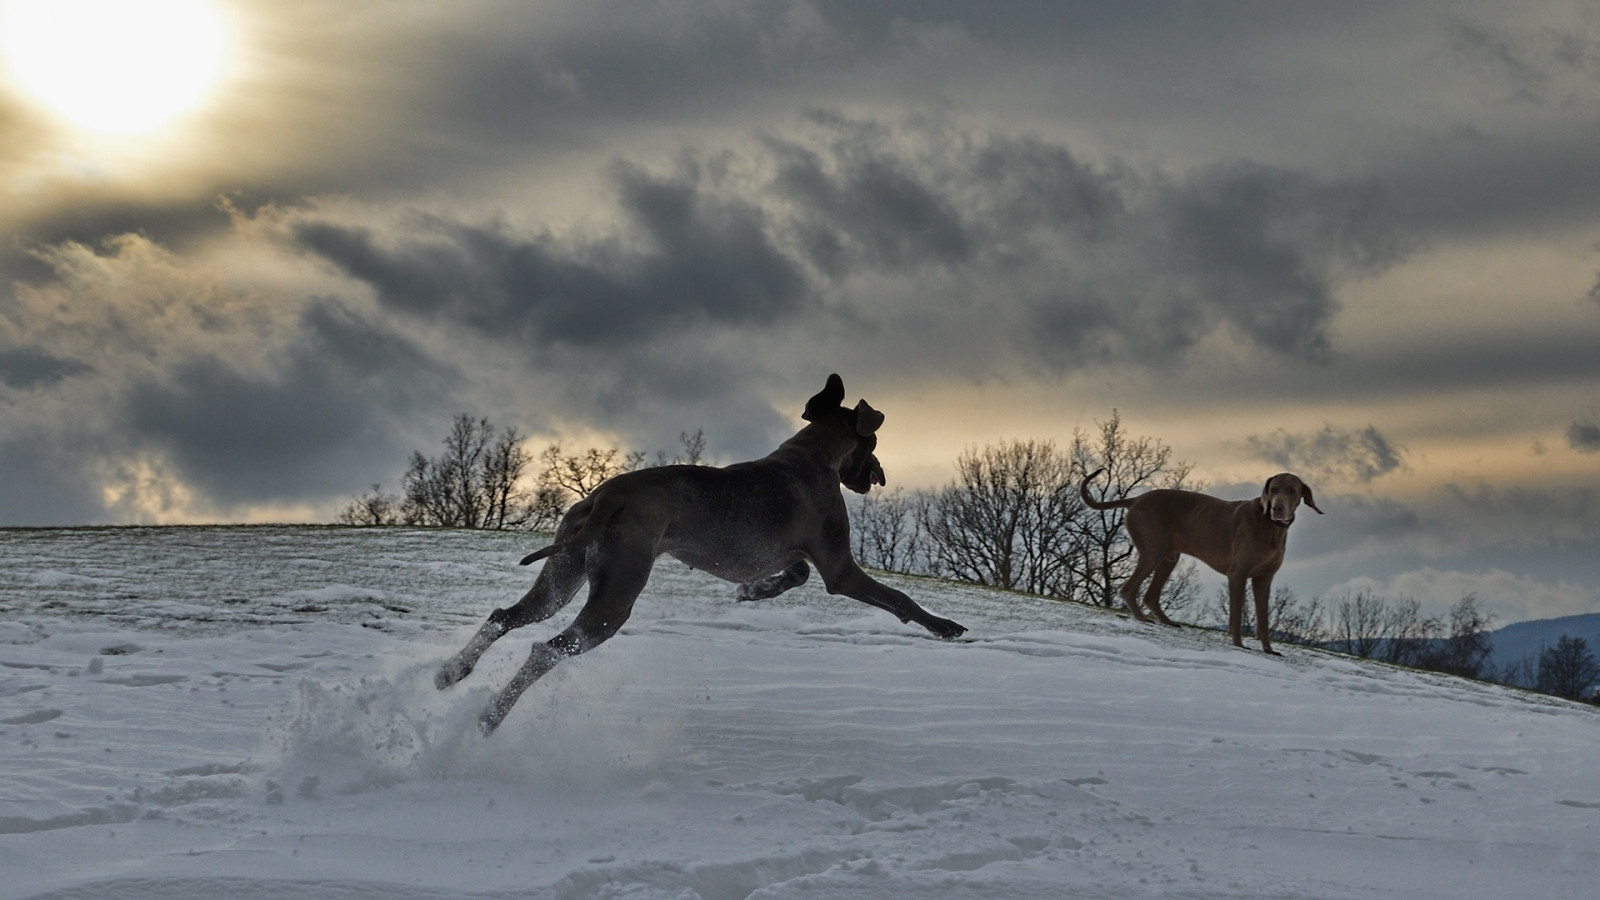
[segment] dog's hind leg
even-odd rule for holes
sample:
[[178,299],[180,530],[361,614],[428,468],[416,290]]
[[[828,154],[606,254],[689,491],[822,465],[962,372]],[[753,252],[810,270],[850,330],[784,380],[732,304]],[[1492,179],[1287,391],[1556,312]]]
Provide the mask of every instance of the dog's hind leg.
[[1179,557],[1174,553],[1162,559],[1156,566],[1143,598],[1144,606],[1161,624],[1173,627],[1180,627],[1178,623],[1169,618],[1160,606],[1160,596],[1177,564]]
[[512,607],[494,610],[480,629],[461,651],[439,669],[435,676],[436,688],[443,690],[469,675],[482,655],[495,641],[510,631],[528,624],[549,618],[568,604],[585,579],[583,551],[568,550],[548,559],[531,589]]
[[1146,561],[1149,557],[1145,554],[1141,554],[1132,573],[1119,589],[1118,592],[1130,614],[1139,621],[1150,622],[1150,617],[1146,615],[1142,608],[1139,600],[1140,588],[1152,572],[1153,566],[1148,566]]
[[654,560],[649,548],[606,547],[602,552],[592,553],[587,575],[590,583],[588,599],[571,626],[548,641],[535,644],[528,659],[480,716],[479,725],[485,735],[491,734],[500,724],[522,694],[563,659],[588,651],[614,636],[630,615],[635,600],[647,582]]
[[804,583],[808,579],[810,572],[807,562],[803,559],[775,574],[749,583],[739,585],[736,594],[737,601],[749,601],[767,599],[777,596]]

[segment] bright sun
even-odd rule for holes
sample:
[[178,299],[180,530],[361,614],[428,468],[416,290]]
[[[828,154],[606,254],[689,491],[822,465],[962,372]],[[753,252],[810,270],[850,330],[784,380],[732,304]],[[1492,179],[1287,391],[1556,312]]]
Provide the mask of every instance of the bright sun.
[[207,0],[0,0],[0,51],[16,84],[58,116],[88,131],[113,135],[148,134],[201,104],[223,69],[226,33],[218,13]]

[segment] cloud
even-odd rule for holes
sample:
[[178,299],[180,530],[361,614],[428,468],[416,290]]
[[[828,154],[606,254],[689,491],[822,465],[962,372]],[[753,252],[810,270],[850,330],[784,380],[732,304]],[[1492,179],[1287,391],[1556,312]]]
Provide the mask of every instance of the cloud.
[[[1244,160],[1205,168],[1181,178],[1114,165],[1090,166],[1061,144],[922,121],[896,123],[816,111],[794,124],[712,152],[685,146],[665,169],[622,157],[610,164],[605,182],[613,202],[594,228],[531,231],[432,213],[361,224],[307,209],[288,234],[294,246],[368,285],[386,308],[543,346],[634,348],[692,328],[802,335],[854,327],[907,323],[942,346],[967,346],[974,361],[990,350],[1020,350],[1056,367],[1092,364],[1095,348],[1160,363],[1221,329],[1275,353],[1325,359],[1338,286],[1393,265],[1407,250],[1385,222],[1381,198],[1369,184],[1333,182]],[[993,336],[973,342],[972,316],[982,316]],[[1006,285],[1004,303],[984,285]]]
[[1538,103],[1543,102],[1552,77],[1538,56],[1543,55],[1523,37],[1502,29],[1492,29],[1461,20],[1456,20],[1448,24],[1451,51],[1461,64],[1479,74],[1487,81],[1505,89],[1509,100]]
[[1455,17],[1445,24],[1446,37],[1451,56],[1463,67],[1503,93],[1497,97],[1505,102],[1568,107],[1591,102],[1587,91],[1600,81],[1600,42],[1580,31],[1518,24],[1510,26],[1476,23]]
[[19,390],[25,390],[54,384],[65,378],[91,371],[91,367],[79,361],[57,357],[37,347],[20,347],[9,349],[0,349],[0,384]]
[[1572,422],[1567,431],[1567,438],[1569,446],[1580,453],[1595,453],[1600,452],[1600,425],[1590,422]]
[[1417,599],[1425,616],[1443,616],[1455,602],[1469,595],[1476,597],[1482,609],[1493,611],[1499,625],[1528,619],[1557,617],[1594,611],[1595,604],[1600,601],[1600,586],[1540,578],[1493,567],[1471,571],[1423,566],[1381,578],[1361,576],[1331,587],[1325,595],[1332,599],[1365,591],[1390,600]]
[[1567,552],[1565,565],[1581,559],[1585,565],[1600,548],[1587,550],[1600,534],[1600,487],[1578,483],[1552,489],[1472,482],[1444,484],[1424,506],[1426,549],[1435,554],[1464,552],[1464,548],[1491,549],[1512,553],[1531,563],[1551,548],[1564,548]]
[[78,443],[59,440],[56,435],[31,428],[24,429],[13,424],[0,428],[0,471],[7,473],[0,481],[0,526],[66,526],[108,522],[101,486],[95,475],[97,454]]
[[280,362],[264,371],[240,370],[225,359],[201,352],[174,365],[170,371],[131,385],[119,416],[131,444],[158,449],[175,477],[221,508],[322,499],[360,485],[381,458],[375,451],[390,450],[397,466],[404,453],[395,422],[409,416],[437,416],[450,375],[409,342],[325,300],[307,306]]
[[35,251],[50,277],[14,284],[0,299],[0,340],[29,342],[0,352],[0,456],[9,475],[0,487],[0,508],[7,523],[32,524],[250,518],[252,508],[298,504],[309,509],[333,494],[355,490],[404,458],[414,419],[446,415],[458,377],[414,342],[353,306],[311,292],[315,281],[280,256],[257,270],[263,247],[256,236],[241,231],[210,254],[178,254],[145,238],[128,234],[92,247],[71,242]]
[[610,175],[621,223],[616,233],[597,240],[564,242],[548,234],[518,235],[502,224],[471,224],[436,215],[412,216],[383,232],[308,216],[292,227],[293,243],[370,286],[383,305],[397,312],[462,325],[487,335],[510,336],[542,346],[615,347],[700,326],[761,327],[803,312],[809,300],[806,282],[795,261],[771,245],[767,220],[757,207],[702,187],[700,166],[688,161],[671,173],[657,176],[635,165],[617,164]]
[[1251,435],[1246,438],[1247,447],[1252,456],[1301,474],[1309,480],[1365,484],[1404,467],[1405,448],[1393,444],[1373,426],[1360,429],[1342,429],[1326,424],[1319,432],[1295,434],[1281,429],[1267,435]]
[[770,186],[776,198],[794,207],[794,227],[809,262],[836,278],[858,267],[883,268],[935,263],[956,267],[970,261],[976,249],[966,218],[951,197],[929,178],[925,165],[896,149],[892,130],[878,123],[849,121],[837,115],[818,112],[810,117],[822,133],[823,147],[799,140],[772,138],[766,142],[775,169]]

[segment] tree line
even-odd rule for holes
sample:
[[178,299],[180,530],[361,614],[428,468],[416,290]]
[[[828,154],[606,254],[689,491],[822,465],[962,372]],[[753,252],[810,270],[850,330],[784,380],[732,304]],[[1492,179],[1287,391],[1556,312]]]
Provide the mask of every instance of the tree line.
[[[1160,439],[1128,434],[1116,410],[1090,430],[1076,429],[1065,449],[1048,440],[1010,440],[964,451],[955,462],[956,478],[941,488],[849,494],[852,549],[862,566],[978,584],[1108,608],[1122,604],[1116,590],[1131,573],[1137,558],[1122,526],[1124,509],[1095,510],[1083,502],[1078,488],[1087,473],[1103,468],[1108,474],[1089,489],[1101,499],[1122,499],[1152,488],[1206,489]],[[341,524],[552,530],[567,508],[614,475],[650,465],[706,464],[704,432],[683,433],[675,455],[592,448],[569,454],[556,442],[534,456],[514,428],[496,429],[487,419],[457,416],[438,456],[413,452],[397,494],[384,493],[378,485],[352,500],[337,518]],[[1476,596],[1465,595],[1442,617],[1423,616],[1415,598],[1389,599],[1369,591],[1303,601],[1289,588],[1273,590],[1270,618],[1273,641],[1319,647],[1398,665],[1511,684],[1575,699],[1591,699],[1600,683],[1600,665],[1582,638],[1565,638],[1535,656],[1497,668],[1490,662],[1493,618],[1480,609]],[[1196,564],[1188,558],[1164,588],[1161,604],[1175,619],[1204,627],[1221,627],[1227,620],[1226,586],[1204,597]],[[1244,629],[1255,634],[1253,607],[1246,603]]]
[[400,481],[400,493],[391,495],[378,484],[350,501],[336,516],[336,523],[353,526],[407,525],[411,526],[552,531],[566,510],[612,476],[651,465],[704,464],[705,439],[702,431],[680,434],[680,449],[673,457],[659,451],[654,457],[642,452],[592,448],[576,453],[566,453],[559,442],[552,442],[535,456],[515,428],[496,429],[486,418],[458,415],[443,441],[444,451],[432,458],[414,450]]

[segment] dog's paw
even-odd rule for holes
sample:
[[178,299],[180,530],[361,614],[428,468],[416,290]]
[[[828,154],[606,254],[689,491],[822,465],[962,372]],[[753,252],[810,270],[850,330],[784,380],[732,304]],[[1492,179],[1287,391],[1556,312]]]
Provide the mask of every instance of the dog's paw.
[[959,637],[967,631],[965,627],[951,620],[935,617],[926,626],[931,633],[944,640],[953,640]]
[[433,678],[437,690],[444,690],[458,682],[470,673],[470,669],[453,661],[442,665]]
[[479,718],[478,723],[480,733],[485,737],[491,736],[499,726],[509,712],[509,707],[503,709],[501,703],[498,699],[483,710]]

